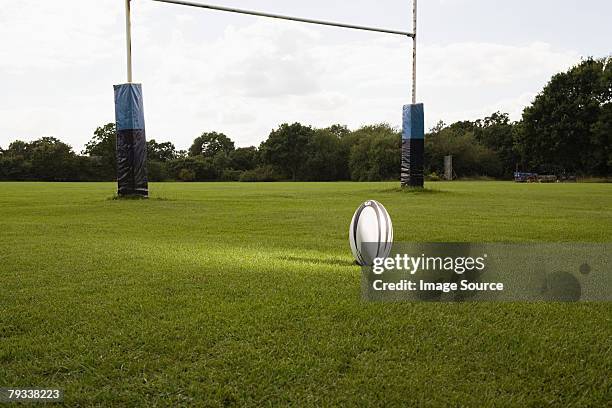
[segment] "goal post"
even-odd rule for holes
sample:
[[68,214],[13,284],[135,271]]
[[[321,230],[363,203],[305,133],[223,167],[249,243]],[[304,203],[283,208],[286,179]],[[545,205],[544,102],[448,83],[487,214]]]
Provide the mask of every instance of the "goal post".
[[[405,36],[413,39],[412,66],[412,103],[403,107],[402,128],[401,173],[401,187],[423,187],[424,133],[424,113],[423,104],[418,104],[416,95],[417,89],[416,81],[417,67],[417,0],[413,0],[413,32],[399,30],[328,21],[213,5],[180,0],[151,0],[157,2],[234,13],[319,25]],[[120,127],[125,127],[121,118],[130,116],[134,112],[142,112],[142,85],[132,83],[131,5],[131,0],[125,0],[126,20],[127,68],[127,83],[115,86],[115,94],[117,135],[118,195],[136,194],[147,196],[149,191],[146,185],[146,141],[144,129],[144,115],[137,122],[141,128],[122,129],[121,132],[134,131],[133,135],[126,138],[120,135]],[[140,148],[140,143],[144,143],[145,149]],[[131,99],[122,97],[131,94]],[[123,173],[119,173],[119,168],[123,169]],[[120,144],[124,150],[120,151]]]
[[126,22],[127,79],[127,83],[114,86],[116,135],[117,194],[121,197],[137,196],[148,197],[147,158],[142,89],[141,84],[132,83],[132,55],[131,32],[131,5],[130,0],[125,0]]
[[402,127],[401,160],[400,182],[402,187],[415,188],[424,188],[424,105],[417,102],[417,0],[413,0],[413,37],[412,80],[412,104],[403,106]]

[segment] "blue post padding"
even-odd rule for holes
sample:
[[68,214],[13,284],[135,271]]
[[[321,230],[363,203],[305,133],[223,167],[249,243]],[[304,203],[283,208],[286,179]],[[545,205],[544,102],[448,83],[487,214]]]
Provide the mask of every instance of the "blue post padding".
[[137,84],[129,83],[129,84],[114,85],[115,103],[115,110],[117,131],[128,130],[145,130],[143,106],[142,89],[141,84]]
[[424,139],[424,110],[422,102],[421,104],[412,104],[403,106],[403,126],[402,139],[406,140],[413,139]]

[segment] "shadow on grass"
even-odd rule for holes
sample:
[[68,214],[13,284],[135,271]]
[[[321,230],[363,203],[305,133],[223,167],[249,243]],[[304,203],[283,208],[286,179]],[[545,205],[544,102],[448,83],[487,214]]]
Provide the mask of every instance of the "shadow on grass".
[[448,191],[428,188],[422,188],[400,187],[391,188],[382,190],[380,192],[391,193],[397,193],[415,195],[443,194],[448,194]]
[[126,196],[120,196],[116,194],[112,196],[105,199],[108,201],[176,201],[175,199],[171,199],[163,197],[144,197],[136,195]]
[[319,265],[342,266],[342,267],[355,266],[355,264],[353,261],[349,261],[342,259],[335,259],[331,258],[325,259],[320,259],[308,257],[292,256],[281,256],[278,258],[285,261],[296,262],[314,264]]

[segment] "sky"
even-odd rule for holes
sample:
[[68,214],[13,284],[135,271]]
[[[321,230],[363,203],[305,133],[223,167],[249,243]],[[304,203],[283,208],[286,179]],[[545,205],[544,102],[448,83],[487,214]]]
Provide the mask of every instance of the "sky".
[[[299,122],[320,128],[339,123],[354,128],[367,124],[386,122],[399,128],[403,104],[410,103],[412,41],[406,37],[310,25],[159,3],[148,0],[132,0],[134,80],[143,86],[147,139],[173,142],[178,149],[187,149],[195,137],[206,131],[224,132],[240,146],[258,145],[281,123]],[[419,0],[417,101],[424,103],[427,129],[441,120],[445,122],[480,118],[499,110],[517,119],[554,73],[566,70],[588,56],[602,57],[612,54],[612,0],[498,0]],[[56,136],[80,152],[98,126],[114,121],[113,85],[126,82],[124,0],[0,0],[0,148],[17,139],[29,141],[45,136]],[[412,31],[412,0],[192,0],[207,3],[327,20]]]

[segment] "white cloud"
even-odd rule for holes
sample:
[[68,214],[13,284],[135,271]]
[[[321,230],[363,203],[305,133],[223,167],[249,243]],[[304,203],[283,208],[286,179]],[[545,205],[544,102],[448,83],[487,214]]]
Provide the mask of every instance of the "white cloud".
[[430,125],[440,120],[450,123],[458,120],[475,119],[499,110],[510,114],[511,118],[516,120],[520,118],[523,108],[531,103],[536,94],[541,90],[555,73],[566,70],[580,59],[576,52],[554,50],[550,45],[538,42],[521,46],[514,46],[485,43],[459,43],[444,45],[425,46],[421,55],[421,72],[419,85],[422,90],[424,99],[428,104],[428,124]]
[[549,44],[536,42],[523,46],[514,46],[484,43],[458,43],[441,46],[440,45],[426,46],[423,53],[425,69],[422,78],[422,86],[447,87],[464,86],[468,87],[481,86],[515,84],[543,75],[547,75],[576,62],[578,57],[574,52],[561,52],[553,50]]
[[4,1],[0,10],[0,51],[0,66],[3,71],[20,72],[29,69],[59,69],[77,65],[84,66],[104,60],[113,54],[114,41],[122,34],[113,27],[121,15],[121,9],[113,6],[113,0],[88,1],[85,7],[74,1],[45,1],[24,0],[20,1]]

